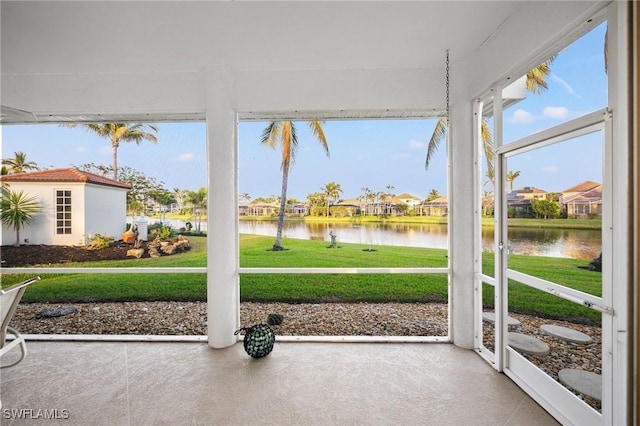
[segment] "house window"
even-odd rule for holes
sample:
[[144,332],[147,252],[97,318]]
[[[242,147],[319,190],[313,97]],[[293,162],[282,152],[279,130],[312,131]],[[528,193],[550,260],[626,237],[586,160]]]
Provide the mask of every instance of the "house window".
[[56,190],[56,234],[72,234],[71,221],[71,190]]

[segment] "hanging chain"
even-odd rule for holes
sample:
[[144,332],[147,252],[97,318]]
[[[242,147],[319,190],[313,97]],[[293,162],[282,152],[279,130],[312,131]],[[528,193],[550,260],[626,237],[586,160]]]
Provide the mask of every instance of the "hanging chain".
[[450,122],[450,79],[449,75],[450,69],[449,50],[447,48],[446,53],[446,116],[447,124],[451,123]]

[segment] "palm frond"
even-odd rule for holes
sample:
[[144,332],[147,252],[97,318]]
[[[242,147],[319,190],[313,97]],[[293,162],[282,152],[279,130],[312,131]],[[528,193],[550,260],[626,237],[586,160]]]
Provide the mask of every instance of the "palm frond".
[[481,124],[481,138],[482,138],[488,173],[491,172],[493,175],[494,169],[494,144],[488,122],[487,118],[483,118]]
[[324,132],[323,127],[325,123],[324,121],[319,121],[310,121],[307,123],[312,132],[317,139],[320,143],[327,157],[330,157],[329,146]]
[[425,170],[428,170],[431,160],[438,148],[440,143],[446,138],[447,130],[447,124],[445,119],[441,118],[437,122],[432,135],[428,144],[427,153],[425,163]]
[[279,141],[280,136],[281,132],[282,122],[270,122],[265,128],[261,136],[260,143],[269,146],[270,148],[275,149]]
[[546,79],[551,70],[551,64],[555,59],[557,55],[550,56],[550,58],[531,70],[526,74],[526,86],[528,91],[534,94],[539,94],[548,89],[548,85]]

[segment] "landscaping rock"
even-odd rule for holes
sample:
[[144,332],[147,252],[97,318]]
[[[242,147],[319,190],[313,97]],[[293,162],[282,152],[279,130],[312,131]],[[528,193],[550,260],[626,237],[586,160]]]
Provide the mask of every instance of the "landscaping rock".
[[141,258],[144,253],[144,249],[140,249],[142,248],[138,249],[129,249],[127,252],[127,257],[132,257]]
[[148,251],[149,256],[153,258],[156,258],[161,257],[161,256],[157,249],[155,248],[150,248]]
[[283,320],[283,315],[282,315],[278,313],[269,313],[267,321],[268,325],[275,326],[282,324]]
[[175,253],[176,251],[176,247],[173,245],[168,245],[164,246],[161,246],[160,250],[164,253],[168,255],[171,255]]
[[72,314],[78,312],[78,308],[74,307],[69,307],[63,308],[47,308],[40,311],[35,314],[34,318],[38,319],[45,318],[50,318],[63,316]]

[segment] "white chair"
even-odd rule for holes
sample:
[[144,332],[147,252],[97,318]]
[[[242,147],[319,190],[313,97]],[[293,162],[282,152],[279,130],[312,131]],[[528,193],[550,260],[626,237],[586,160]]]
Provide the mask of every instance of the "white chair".
[[[9,324],[15,312],[24,292],[29,284],[40,280],[40,277],[35,277],[5,289],[0,290],[0,357],[7,353],[17,346],[20,346],[21,354],[18,360],[6,365],[1,365],[0,368],[5,368],[15,366],[25,358],[27,350],[24,338],[17,330],[9,326]],[[7,343],[7,332],[15,337]]]

